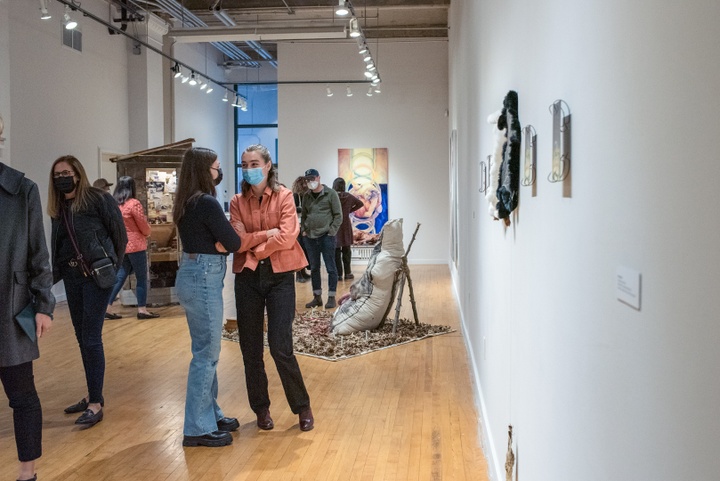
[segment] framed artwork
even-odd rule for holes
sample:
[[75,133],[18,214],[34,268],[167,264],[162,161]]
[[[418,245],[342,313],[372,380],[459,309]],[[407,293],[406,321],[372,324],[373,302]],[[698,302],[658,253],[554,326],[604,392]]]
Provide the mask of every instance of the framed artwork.
[[354,148],[352,149],[338,149],[338,173],[346,182],[347,191],[362,201],[364,206],[350,214],[354,232],[361,231],[368,234],[378,234],[388,219],[388,148]]

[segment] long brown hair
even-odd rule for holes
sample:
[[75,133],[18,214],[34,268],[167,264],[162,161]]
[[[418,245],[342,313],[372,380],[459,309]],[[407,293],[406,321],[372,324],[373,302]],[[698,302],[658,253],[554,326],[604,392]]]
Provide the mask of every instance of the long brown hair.
[[183,156],[178,183],[176,191],[175,200],[173,211],[173,220],[178,225],[184,215],[189,203],[194,202],[203,194],[216,195],[216,191],[210,168],[217,158],[216,152],[207,148],[195,147],[187,150]]
[[[273,192],[277,192],[280,190],[281,186],[277,178],[277,171],[275,167],[272,163],[271,157],[267,148],[260,144],[254,144],[247,147],[244,152],[258,152],[266,163],[264,164],[271,163],[271,167],[268,173],[267,184]],[[252,186],[243,180],[241,184],[241,191],[244,197],[251,191]]]
[[308,192],[307,179],[305,176],[300,176],[295,179],[292,185],[291,189],[293,193],[298,195],[302,195]]
[[54,167],[61,162],[67,162],[74,172],[74,177],[78,179],[76,183],[75,196],[71,206],[71,211],[74,213],[87,210],[93,202],[100,198],[104,194],[101,190],[91,186],[84,168],[78,159],[71,155],[66,155],[60,157],[54,161],[51,167],[49,177],[47,212],[51,218],[59,218],[65,202],[65,195],[56,189],[54,182]]

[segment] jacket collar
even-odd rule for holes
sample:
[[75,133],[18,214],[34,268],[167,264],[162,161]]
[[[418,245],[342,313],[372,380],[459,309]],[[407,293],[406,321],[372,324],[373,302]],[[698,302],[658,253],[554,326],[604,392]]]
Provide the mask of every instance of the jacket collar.
[[0,186],[11,195],[16,195],[20,190],[25,174],[10,167],[1,162],[0,163]]

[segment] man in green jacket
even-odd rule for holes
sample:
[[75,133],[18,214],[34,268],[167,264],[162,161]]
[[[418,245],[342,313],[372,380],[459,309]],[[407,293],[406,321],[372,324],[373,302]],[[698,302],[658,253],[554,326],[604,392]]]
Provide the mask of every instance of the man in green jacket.
[[322,287],[320,269],[320,256],[322,255],[328,275],[328,300],[324,307],[328,309],[336,307],[336,302],[335,298],[338,278],[335,260],[335,254],[336,234],[342,222],[342,209],[338,194],[332,189],[321,183],[319,172],[315,169],[309,169],[304,173],[308,183],[308,192],[303,195],[301,214],[301,230],[308,255],[311,271],[311,278],[314,298],[306,304],[306,308],[320,307],[323,305],[322,298]]

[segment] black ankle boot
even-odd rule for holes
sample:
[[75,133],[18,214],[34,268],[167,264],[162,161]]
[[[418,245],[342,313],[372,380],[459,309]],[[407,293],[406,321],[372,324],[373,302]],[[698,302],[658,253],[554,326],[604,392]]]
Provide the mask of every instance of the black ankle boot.
[[323,304],[321,295],[315,295],[312,301],[311,301],[305,305],[306,308],[321,307],[322,307]]

